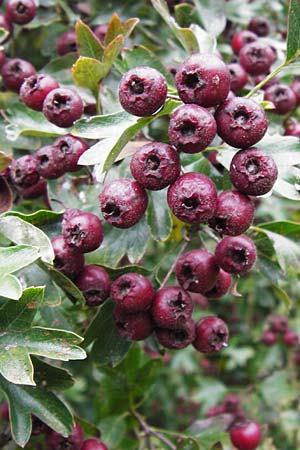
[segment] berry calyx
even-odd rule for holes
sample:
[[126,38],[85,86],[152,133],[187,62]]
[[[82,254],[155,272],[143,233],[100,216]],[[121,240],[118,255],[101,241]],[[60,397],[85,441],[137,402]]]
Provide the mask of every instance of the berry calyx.
[[215,255],[219,265],[223,270],[229,273],[236,274],[243,274],[247,272],[251,269],[254,264],[256,260],[256,247],[254,243],[251,239],[244,235],[241,235],[233,237],[225,237],[218,243],[215,251]]
[[25,79],[21,86],[20,91],[20,96],[24,103],[30,108],[38,111],[42,111],[44,101],[49,92],[59,87],[58,82],[54,78],[49,75],[45,74],[35,74]]
[[52,239],[51,241],[55,256],[54,263],[54,268],[58,270],[70,278],[75,279],[79,274],[83,268],[84,264],[84,256],[77,251],[69,247],[61,234]]
[[239,450],[255,450],[259,445],[262,439],[262,434],[260,425],[254,421],[243,422],[245,423],[236,424],[230,431],[230,438],[233,445]]
[[76,279],[75,283],[82,293],[85,298],[87,305],[92,307],[101,305],[108,297],[110,293],[110,279],[108,274],[102,267],[95,265],[85,265]]
[[127,313],[135,313],[149,309],[152,303],[155,292],[153,286],[147,278],[137,273],[127,273],[122,275],[113,282],[111,288],[111,298],[120,309]]
[[271,66],[276,59],[276,55],[271,47],[263,42],[259,41],[256,41],[246,45],[240,50],[239,57],[240,64],[244,68],[246,72],[252,75],[259,75],[268,72]]
[[68,134],[60,137],[54,141],[53,146],[55,151],[59,152],[59,157],[63,162],[64,167],[66,172],[74,172],[80,170],[81,166],[77,164],[80,157],[85,151],[89,148],[86,142],[82,139],[71,135],[72,134]]
[[200,352],[205,353],[212,353],[217,352],[221,350],[225,347],[227,347],[228,339],[229,332],[227,326],[223,320],[215,316],[208,316],[200,319],[196,325],[196,336],[193,342],[193,346]]
[[43,112],[45,116],[49,121],[53,123],[59,127],[68,127],[72,126],[74,122],[80,118],[83,112],[83,103],[81,98],[73,89],[65,88],[58,88],[52,90],[46,97],[43,104]]
[[63,235],[66,242],[69,246],[76,249],[81,253],[87,253],[96,250],[101,244],[103,240],[103,234],[102,225],[100,220],[95,214],[87,212],[80,212],[68,220],[65,221],[63,225]]
[[185,325],[185,324],[191,317],[193,309],[193,304],[190,295],[184,290],[176,286],[168,286],[157,291],[154,297],[152,307],[152,316],[156,326],[160,328],[165,328],[173,330],[181,330]]

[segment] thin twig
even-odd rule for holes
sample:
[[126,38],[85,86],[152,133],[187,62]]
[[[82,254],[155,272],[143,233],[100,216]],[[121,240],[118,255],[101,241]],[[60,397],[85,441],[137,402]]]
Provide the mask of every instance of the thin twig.
[[176,95],[170,94],[168,94],[167,97],[168,99],[172,99],[177,101],[181,101],[180,97]]
[[161,288],[163,288],[165,286],[169,279],[179,259],[186,249],[187,245],[189,244],[190,240],[189,238],[185,238],[185,240],[181,248],[174,261],[166,275],[161,284]]
[[176,446],[167,438],[160,432],[157,431],[147,424],[141,416],[135,410],[131,410],[131,413],[136,419],[145,433],[146,436],[152,435],[165,444],[172,450],[176,450]]
[[219,241],[220,243],[220,239],[211,231],[206,227],[204,228],[203,228],[200,230],[213,240],[218,243]]

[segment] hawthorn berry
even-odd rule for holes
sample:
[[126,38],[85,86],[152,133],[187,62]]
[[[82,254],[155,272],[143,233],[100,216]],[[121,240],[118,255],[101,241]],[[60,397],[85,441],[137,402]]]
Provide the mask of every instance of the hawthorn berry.
[[7,0],[6,7],[6,14],[10,21],[17,24],[22,25],[26,24],[32,21],[36,14],[37,7],[36,6],[35,0]]
[[137,313],[131,314],[126,313],[120,308],[116,307],[113,312],[114,317],[115,321],[115,325],[120,335],[126,339],[135,341],[144,340],[152,334],[153,330],[153,323],[151,315],[148,311],[142,311]]
[[25,79],[35,74],[36,70],[33,65],[29,62],[25,60],[18,58],[11,58],[6,61],[1,68],[1,74],[3,78],[3,81],[6,87],[18,93],[21,86]]
[[216,123],[219,136],[228,144],[237,148],[246,148],[252,146],[262,139],[268,128],[268,122],[263,108],[253,100],[240,97],[234,97],[234,98],[227,100],[221,105],[218,108],[215,114]]
[[75,279],[80,273],[84,266],[84,256],[76,250],[68,246],[64,239],[63,235],[58,235],[51,241],[55,256],[54,263],[54,268],[58,270],[70,278]]
[[206,250],[196,249],[188,252],[180,257],[176,265],[176,276],[179,283],[184,289],[189,291],[203,294],[207,291],[213,288],[217,280],[219,269],[215,256]]
[[230,288],[232,281],[232,275],[226,272],[222,269],[220,269],[215,285],[209,290],[205,292],[205,296],[209,298],[220,298],[224,296],[228,291]]
[[65,168],[63,164],[63,160],[58,158],[60,156],[53,146],[54,145],[48,145],[41,148],[35,153],[35,157],[37,162],[37,168],[39,173],[43,178],[48,179],[55,179],[61,177],[65,172]]
[[108,450],[108,447],[103,443],[98,440],[94,439],[89,439],[84,441],[82,446],[81,449],[82,450]]
[[213,54],[200,53],[196,53],[187,58],[178,69],[175,78],[175,82],[179,96],[184,103],[191,103],[206,107],[214,106],[225,100],[230,90],[230,73],[225,63],[217,56]]
[[6,60],[6,55],[4,51],[0,51],[0,68],[2,67]]
[[103,233],[102,224],[98,216],[94,214],[89,212],[85,212],[81,211],[73,217],[65,221],[62,230],[64,238],[67,244],[71,247],[76,249],[81,253],[86,253],[91,252],[97,249],[101,244],[103,240]]
[[190,172],[181,176],[168,188],[167,199],[170,208],[175,216],[184,222],[189,223],[199,223],[206,222],[213,217],[215,211],[217,200],[217,191],[215,185],[211,179],[205,175],[194,172]]
[[178,350],[186,347],[194,341],[195,337],[195,323],[192,319],[188,319],[181,328],[173,330],[173,329],[160,328],[156,328],[155,333],[160,344],[164,347],[170,349],[174,349]]
[[243,67],[238,63],[231,63],[227,65],[230,73],[230,81],[231,79],[230,89],[234,92],[236,92],[242,89],[246,84],[248,80],[248,77],[247,73]]
[[[274,76],[274,77],[262,86],[261,89],[264,90],[268,89],[269,87],[280,83],[280,79],[278,76]],[[256,85],[258,84],[266,78],[269,74],[270,73],[264,73],[253,77],[254,85]]]
[[179,155],[175,149],[169,145],[159,142],[152,142],[143,146],[135,152],[131,160],[130,169],[133,177],[145,188],[151,190],[160,190],[173,183],[179,176],[181,167]]
[[294,120],[290,122],[285,129],[285,131],[284,135],[287,136],[293,136],[299,138],[300,138],[300,123]]
[[57,42],[56,46],[56,50],[58,54],[58,55],[62,56],[68,53],[72,52],[76,52],[77,48],[76,39],[76,33],[73,31],[67,31],[67,32],[60,36],[60,37]]
[[300,80],[297,76],[293,81],[290,87],[293,91],[296,97],[297,104],[299,105],[300,103]]
[[243,274],[247,272],[251,269],[254,264],[256,260],[256,247],[254,243],[251,239],[244,235],[238,235],[240,236],[229,237],[225,237],[217,244],[215,252],[216,259],[220,267],[225,271],[229,273],[236,274]]
[[260,41],[256,41],[251,43],[244,46],[240,51],[239,56],[239,60],[241,65],[249,75],[257,75],[265,73],[269,70],[276,58],[276,55],[270,45]]
[[230,169],[230,178],[233,185],[241,192],[247,195],[258,196],[263,195],[271,190],[278,176],[278,170],[275,162],[271,156],[267,154],[262,150],[256,147],[252,147],[240,151],[235,154],[231,162]]
[[43,106],[43,112],[46,118],[51,122],[60,127],[68,127],[72,126],[74,122],[80,118],[83,112],[83,103],[81,98],[73,89],[67,88],[57,88],[49,92],[44,101]]
[[238,410],[240,401],[238,395],[234,393],[231,393],[226,396],[223,401],[223,404],[225,408],[225,411],[230,413],[234,413]]
[[246,30],[242,30],[234,34],[231,43],[232,48],[235,54],[238,55],[241,49],[246,45],[253,42],[257,41],[258,38],[256,34],[250,31]]
[[119,99],[123,109],[131,114],[142,117],[151,115],[159,109],[165,102],[167,94],[167,83],[164,76],[160,72],[153,68],[145,66],[140,66],[126,72],[122,77],[119,84]]
[[122,275],[112,283],[110,295],[117,307],[127,313],[135,313],[147,310],[151,307],[152,302],[155,292],[153,286],[147,278],[137,273],[127,273]]
[[248,25],[248,30],[249,30],[257,35],[257,36],[261,37],[265,37],[270,33],[271,27],[270,23],[268,19],[262,16],[257,16],[252,18]]
[[267,346],[272,346],[276,343],[277,339],[277,337],[275,333],[273,331],[269,330],[264,330],[260,338],[262,343]]
[[30,187],[34,185],[39,181],[40,175],[38,171],[38,167],[37,160],[34,155],[26,155],[12,161],[10,167],[10,177],[12,181],[17,187],[22,188],[26,188]]
[[271,314],[273,315],[269,316],[268,321],[270,328],[271,331],[275,333],[286,333],[288,330],[288,318],[284,316],[275,314]]
[[262,434],[260,425],[254,421],[241,422],[243,423],[236,424],[231,428],[230,433],[230,438],[233,445],[239,450],[255,450],[259,445],[262,439]]
[[160,328],[165,328],[175,330],[180,330],[191,317],[193,309],[193,303],[189,294],[183,289],[177,286],[168,286],[160,289],[155,294],[152,305],[152,315],[155,325]]
[[98,306],[102,304],[108,297],[110,293],[110,279],[108,273],[101,267],[97,265],[85,265],[76,279],[75,283],[82,292],[88,306]]
[[105,220],[112,225],[118,228],[128,228],[134,225],[141,219],[145,212],[147,207],[148,201],[147,195],[145,189],[136,181],[124,178],[118,179],[111,182],[105,186],[100,195],[101,210]]
[[291,347],[295,346],[298,342],[299,341],[298,336],[293,330],[287,330],[283,335],[283,341],[286,346]]
[[172,113],[169,126],[168,132],[171,144],[175,146],[180,151],[187,153],[196,153],[205,149],[213,140],[216,134],[217,128],[215,120],[212,114],[204,108],[195,104],[187,104],[179,107]]
[[221,319],[216,316],[208,316],[199,320],[196,326],[196,336],[193,342],[193,346],[200,352],[205,353],[211,353],[220,351],[222,348],[227,347],[229,333],[228,328],[225,322]]
[[264,96],[264,100],[269,101],[273,103],[276,109],[269,110],[273,113],[281,115],[285,114],[292,111],[297,105],[297,100],[293,90],[289,87],[282,84],[276,84],[271,86],[265,90]]
[[82,166],[77,164],[80,157],[85,151],[89,148],[86,142],[82,139],[71,135],[72,134],[67,134],[56,139],[53,144],[54,150],[60,153],[59,159],[61,159],[64,166],[65,172],[74,172],[79,170]]
[[40,180],[34,184],[30,187],[22,188],[17,187],[18,193],[25,199],[34,199],[46,194],[47,192],[47,184],[46,180],[42,179],[38,179]]
[[72,431],[71,435],[66,438],[56,432],[52,430],[46,435],[47,450],[67,450],[65,449],[74,450],[81,450],[82,445],[84,436],[83,431],[79,424],[76,424]]
[[43,105],[44,100],[49,92],[59,87],[58,83],[52,76],[45,74],[35,74],[25,79],[21,86],[20,91],[20,96],[24,103],[30,108],[38,111],[42,111]]

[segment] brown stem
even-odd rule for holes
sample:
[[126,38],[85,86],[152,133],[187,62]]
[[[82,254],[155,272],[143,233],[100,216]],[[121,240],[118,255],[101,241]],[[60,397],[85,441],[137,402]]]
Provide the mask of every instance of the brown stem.
[[131,412],[132,416],[136,419],[145,433],[146,437],[152,435],[165,444],[172,450],[176,450],[176,446],[167,438],[162,434],[159,432],[155,430],[145,422],[143,418],[135,410],[131,410]]
[[174,261],[166,275],[161,284],[161,287],[159,288],[163,288],[165,286],[169,279],[179,259],[186,249],[186,248],[190,241],[190,239],[186,237],[184,242],[181,248]]

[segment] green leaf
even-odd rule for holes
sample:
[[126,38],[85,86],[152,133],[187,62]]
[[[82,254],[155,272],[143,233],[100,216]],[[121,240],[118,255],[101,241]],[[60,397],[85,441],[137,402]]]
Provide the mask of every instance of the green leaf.
[[105,38],[105,44],[107,45],[112,41],[119,35],[123,35],[124,37],[128,37],[139,22],[139,18],[131,18],[122,23],[117,13],[114,13],[111,18],[108,24],[108,27]]
[[63,212],[59,212],[47,210],[40,210],[30,214],[26,214],[16,211],[11,211],[7,212],[2,216],[4,217],[11,216],[18,217],[23,220],[37,227],[41,227],[45,225],[48,225],[53,223],[60,222],[62,218]]
[[0,278],[7,274],[13,273],[30,264],[40,257],[39,252],[37,248],[26,245],[17,245],[19,246],[4,247],[0,247]]
[[0,278],[0,296],[14,300],[19,300],[19,299],[22,295],[22,286],[20,282],[15,276],[10,274],[6,274]]
[[126,432],[127,427],[126,426],[126,422],[124,416],[120,415],[113,415],[106,418],[100,421],[99,426],[101,430],[101,438],[109,448],[120,448],[120,444]]
[[77,85],[90,89],[95,98],[98,94],[100,80],[104,78],[106,74],[103,64],[99,61],[93,58],[81,56],[75,63],[72,68],[73,77]]
[[226,24],[226,16],[224,6],[224,0],[213,0],[215,1],[207,0],[194,0],[196,10],[201,21],[204,27],[212,36],[216,36],[220,35],[225,28]]
[[194,439],[190,438],[186,438],[182,440],[181,440],[178,446],[177,447],[178,450],[199,450],[201,449],[200,444]]
[[101,60],[103,53],[103,47],[101,43],[97,37],[87,25],[81,21],[78,21],[75,28],[77,45],[78,51],[80,56],[83,56],[96,59],[97,60]]
[[73,417],[69,410],[60,399],[51,392],[43,388],[37,387],[22,386],[11,383],[0,375],[0,389],[4,392],[9,404],[11,430],[13,438],[19,446],[24,447],[29,440],[31,435],[32,425],[32,414],[36,416],[54,430],[62,435],[67,436],[70,434],[74,426]]
[[13,216],[2,216],[0,219],[0,233],[4,235],[8,239],[17,244],[21,244],[30,245],[38,248],[39,249],[42,260],[46,262],[52,262],[54,259],[54,252],[50,241],[46,234],[43,233],[40,229],[25,221],[17,217]]
[[287,56],[286,60],[288,62],[296,58],[300,53],[300,4],[298,0],[289,0],[288,26],[287,49]]
[[158,191],[153,191],[148,193],[149,201],[146,214],[147,220],[151,235],[155,241],[163,241],[167,240],[170,235],[172,231],[172,224],[170,212],[167,203],[166,194],[167,196],[166,190],[162,190]]
[[293,385],[289,382],[288,373],[286,370],[276,372],[267,378],[258,385],[259,390],[265,401],[269,407],[280,410],[284,409],[284,407],[288,405],[290,401],[294,399],[297,395],[294,391]]
[[298,222],[286,221],[273,221],[275,222],[270,222],[257,225],[259,226],[259,227],[279,234],[285,236],[289,236],[300,237],[300,225]]
[[35,380],[37,384],[46,388],[50,390],[63,390],[68,389],[74,385],[75,381],[71,374],[68,370],[50,364],[36,357],[32,357],[32,361],[34,366],[34,372]]
[[107,46],[104,51],[103,60],[103,62],[106,72],[107,75],[108,73],[119,54],[123,46],[124,42],[124,36],[120,35],[119,35],[110,42]]

